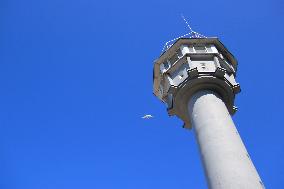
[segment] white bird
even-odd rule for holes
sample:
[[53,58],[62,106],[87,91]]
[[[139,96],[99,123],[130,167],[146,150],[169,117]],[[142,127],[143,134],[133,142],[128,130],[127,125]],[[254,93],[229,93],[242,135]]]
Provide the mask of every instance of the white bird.
[[140,118],[145,119],[150,119],[154,117],[155,116],[149,115],[151,114],[147,114],[142,117]]

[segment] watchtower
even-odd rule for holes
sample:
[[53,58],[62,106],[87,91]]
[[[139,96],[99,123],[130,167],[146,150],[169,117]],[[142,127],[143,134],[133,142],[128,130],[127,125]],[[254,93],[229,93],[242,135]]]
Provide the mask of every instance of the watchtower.
[[237,65],[237,61],[224,45],[220,41],[218,38],[209,38],[193,35],[189,38],[181,38],[173,40],[173,44],[167,45],[165,50],[159,58],[155,61],[153,79],[153,92],[159,99],[167,105],[167,110],[169,115],[175,115],[184,121],[184,127],[189,129],[193,128],[199,148],[209,188],[212,189],[262,189],[264,187],[233,122],[231,116],[238,110],[234,104],[235,95],[240,92],[240,86],[236,81]]

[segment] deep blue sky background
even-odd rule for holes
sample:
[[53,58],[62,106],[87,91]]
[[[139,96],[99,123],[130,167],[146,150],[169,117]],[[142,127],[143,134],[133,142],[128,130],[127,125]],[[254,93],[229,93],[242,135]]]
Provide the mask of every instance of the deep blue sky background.
[[[218,36],[239,61],[238,79],[243,89],[235,101],[240,110],[234,117],[235,122],[254,163],[267,188],[279,189],[284,188],[284,127],[283,104],[284,81],[283,77],[284,31],[284,2],[279,0],[229,1],[213,1],[209,0],[197,1],[186,0],[174,1],[158,1],[146,0],[140,1],[50,0],[46,1],[30,0],[1,0],[0,6],[0,189],[7,189],[154,189],[170,189],[207,188],[197,148],[192,131],[181,129],[182,122],[176,118],[167,116],[166,107],[152,95],[152,71],[154,59],[158,57],[165,42],[188,32],[180,16],[181,12],[189,19],[193,29],[207,36]],[[139,118],[148,112],[156,117],[147,121]]]

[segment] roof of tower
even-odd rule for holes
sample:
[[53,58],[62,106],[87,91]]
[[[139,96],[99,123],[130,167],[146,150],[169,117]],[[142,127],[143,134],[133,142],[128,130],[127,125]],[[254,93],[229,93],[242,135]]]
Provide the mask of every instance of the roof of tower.
[[200,44],[214,44],[217,48],[230,62],[234,67],[235,70],[237,70],[237,64],[238,64],[236,59],[233,55],[224,45],[217,37],[212,37],[208,38],[180,38],[175,41],[172,45],[161,54],[157,61],[157,63],[161,63],[164,61],[160,62],[160,60],[163,60],[168,53],[175,52],[180,46],[185,44],[189,45]]

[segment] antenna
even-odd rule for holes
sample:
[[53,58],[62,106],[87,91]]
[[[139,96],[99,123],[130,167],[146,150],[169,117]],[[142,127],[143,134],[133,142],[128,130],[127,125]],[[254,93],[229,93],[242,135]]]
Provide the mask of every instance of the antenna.
[[163,48],[162,53],[170,48],[175,42],[177,40],[184,37],[188,36],[188,38],[207,38],[207,37],[203,35],[198,33],[198,32],[193,31],[186,19],[183,15],[182,13],[181,15],[182,19],[183,19],[190,31],[190,32],[186,34],[179,37],[173,39],[165,43],[164,47]]
[[181,14],[182,19],[184,20],[191,33],[193,32],[192,28],[191,28],[183,14]]

